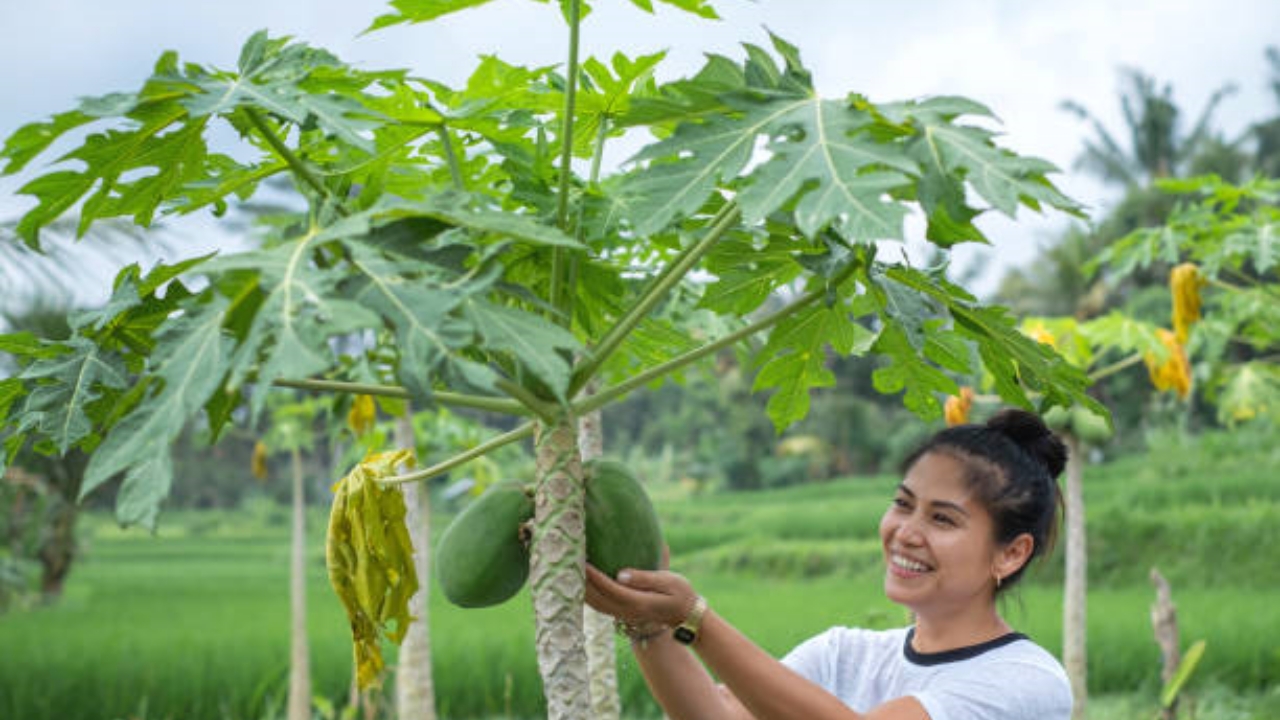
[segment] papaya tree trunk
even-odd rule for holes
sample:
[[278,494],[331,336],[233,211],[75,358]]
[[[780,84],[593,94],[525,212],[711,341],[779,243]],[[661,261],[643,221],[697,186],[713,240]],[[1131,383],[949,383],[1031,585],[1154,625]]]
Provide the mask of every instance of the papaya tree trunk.
[[[591,717],[597,720],[619,720],[621,711],[617,680],[616,653],[612,618],[584,605],[584,626],[589,682]],[[579,421],[579,438],[578,443],[583,463],[599,457],[603,454],[603,433],[601,411],[597,409],[584,415]],[[586,390],[587,395],[594,391],[594,380]]]
[[530,581],[535,618],[535,636],[538,664],[547,703],[548,720],[586,720],[590,717],[586,655],[583,628],[585,547],[584,492],[576,423],[571,417],[562,416],[552,425],[539,424],[536,443],[536,481],[534,527],[531,551]]
[[287,713],[288,720],[310,720],[311,691],[306,613],[305,507],[304,467],[301,451],[295,447],[291,452],[293,520],[290,577],[291,619],[291,640],[290,673]]
[[[408,483],[401,486],[406,506],[406,522],[413,547],[414,562],[419,581],[419,589],[409,602],[409,612],[414,619],[400,646],[396,671],[396,693],[397,717],[409,720],[436,720],[429,622],[430,552],[429,494],[425,485],[418,483]],[[414,450],[415,444],[411,413],[407,411],[397,419],[395,433],[396,445],[401,448]]]
[[1086,611],[1087,595],[1087,546],[1083,484],[1083,469],[1082,444],[1073,433],[1062,433],[1068,448],[1065,503],[1066,537],[1064,595],[1063,662],[1069,678],[1074,699],[1072,720],[1080,720],[1085,717],[1087,701]]

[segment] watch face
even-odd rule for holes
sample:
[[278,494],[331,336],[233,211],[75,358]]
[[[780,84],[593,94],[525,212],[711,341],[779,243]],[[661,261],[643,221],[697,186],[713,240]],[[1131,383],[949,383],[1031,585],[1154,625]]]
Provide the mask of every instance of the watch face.
[[696,637],[696,633],[688,628],[680,625],[679,627],[675,628],[673,634],[674,639],[683,644],[687,645],[692,643]]

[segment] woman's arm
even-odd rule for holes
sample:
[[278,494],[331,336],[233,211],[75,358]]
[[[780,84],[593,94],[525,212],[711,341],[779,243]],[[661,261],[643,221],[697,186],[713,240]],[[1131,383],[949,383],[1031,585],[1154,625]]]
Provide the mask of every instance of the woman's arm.
[[[913,698],[902,698],[885,704],[864,715],[855,712],[830,693],[788,668],[745,637],[711,609],[706,612],[693,648],[730,692],[720,689],[699,662],[666,632],[642,645],[637,642],[636,655],[654,696],[674,720],[717,720],[721,718],[751,718],[763,720],[930,720],[921,705]],[[616,582],[593,568],[588,568],[588,601],[599,610],[637,625],[654,624],[673,626],[685,620],[697,596],[683,577],[667,572],[623,571]]]

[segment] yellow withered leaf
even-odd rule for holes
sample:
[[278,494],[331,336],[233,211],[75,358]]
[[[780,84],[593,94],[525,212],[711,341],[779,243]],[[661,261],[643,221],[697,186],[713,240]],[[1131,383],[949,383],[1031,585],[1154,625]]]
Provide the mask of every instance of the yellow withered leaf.
[[1172,313],[1172,322],[1177,341],[1183,345],[1187,343],[1190,327],[1201,318],[1201,300],[1200,289],[1205,284],[1198,271],[1197,266],[1191,263],[1183,263],[1173,268],[1170,274],[1170,288],[1173,300]]
[[1159,339],[1168,350],[1168,357],[1162,363],[1153,355],[1147,354],[1144,358],[1152,383],[1158,390],[1165,391],[1171,390],[1176,392],[1180,398],[1186,398],[1191,389],[1191,379],[1189,361],[1184,349],[1177,339],[1175,333],[1163,328],[1156,330]]
[[261,441],[255,443],[251,459],[251,471],[254,477],[259,480],[266,480],[268,476],[268,466],[267,464],[268,452],[266,444]]
[[951,426],[963,424],[967,422],[974,395],[972,388],[963,385],[960,389],[958,396],[948,396],[944,404],[944,414],[946,425]]
[[326,557],[330,582],[346,610],[351,626],[357,681],[362,689],[379,683],[384,663],[379,642],[383,636],[399,645],[413,619],[409,614],[408,601],[418,589],[419,583],[413,559],[413,548],[405,522],[406,508],[402,494],[397,487],[381,485],[377,480],[395,475],[397,468],[413,456],[408,449],[369,455],[333,487],[335,495],[326,536]]
[[356,395],[347,416],[347,422],[349,427],[357,436],[361,436],[369,432],[373,427],[376,421],[376,405],[371,395]]

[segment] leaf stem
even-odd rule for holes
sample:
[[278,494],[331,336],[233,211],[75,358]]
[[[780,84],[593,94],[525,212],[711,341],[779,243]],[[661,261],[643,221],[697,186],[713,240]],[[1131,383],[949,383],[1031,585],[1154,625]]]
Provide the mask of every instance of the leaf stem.
[[557,411],[555,407],[537,397],[530,391],[518,384],[506,378],[499,378],[495,384],[500,389],[512,397],[518,404],[549,424],[553,424]]
[[1133,355],[1089,373],[1088,377],[1091,382],[1095,382],[1101,379],[1121,371],[1142,361],[1143,357],[1143,353],[1134,353]]
[[[406,389],[396,386],[313,379],[288,379],[282,378],[272,382],[277,386],[312,391],[353,394],[360,394],[407,399],[413,397]],[[448,392],[434,392],[431,397],[439,404],[516,415],[529,415],[523,404],[510,399],[468,395]]]
[[446,124],[441,123],[437,128],[441,140],[441,144],[452,181],[455,187],[460,190],[464,189],[465,187],[458,158],[455,152],[449,130]]
[[[334,199],[332,195],[319,179],[270,127],[258,109],[246,106],[245,112],[252,125],[273,149],[289,166],[294,175],[317,192],[323,197],[330,200]],[[341,213],[341,206],[335,203]]]
[[401,484],[429,479],[444,473],[501,447],[532,435],[535,426],[534,422],[528,422],[510,431],[497,436],[473,448],[427,468],[402,475],[379,479],[377,482],[384,485]]
[[[642,386],[667,374],[675,371],[770,327],[826,296],[826,287],[807,293],[786,306],[744,327],[717,340],[644,371],[616,385],[589,396],[572,406],[573,414],[580,416],[600,408]],[[843,282],[841,277],[834,285]]]
[[598,344],[575,370],[569,389],[569,396],[573,397],[594,375],[605,361],[637,326],[655,305],[661,300],[740,218],[740,209],[735,202],[728,202],[713,219],[711,228],[702,239],[685,250],[657,276],[642,296],[605,335]]
[[[568,210],[572,171],[573,141],[580,38],[580,0],[570,0],[568,4],[569,15],[567,19],[569,27],[568,62],[562,122],[560,168],[557,199],[556,225],[561,231],[568,233]],[[563,312],[566,306],[567,282],[566,251],[556,246],[552,251],[552,261],[549,298],[551,305],[557,311],[552,320],[566,326],[572,325],[572,316]]]

